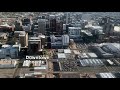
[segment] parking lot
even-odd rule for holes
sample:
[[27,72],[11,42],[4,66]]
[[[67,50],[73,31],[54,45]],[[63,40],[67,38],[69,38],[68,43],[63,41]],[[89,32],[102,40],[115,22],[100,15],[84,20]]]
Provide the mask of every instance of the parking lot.
[[88,52],[89,52],[88,46],[89,47],[95,45],[97,45],[97,43],[91,43],[87,44],[83,43],[85,44],[80,43],[76,43],[76,46],[79,51],[83,53]]
[[69,71],[67,72],[72,71],[70,72],[78,71],[78,66],[77,61],[67,61],[69,60],[60,62],[62,72],[63,71],[67,71],[65,72]]

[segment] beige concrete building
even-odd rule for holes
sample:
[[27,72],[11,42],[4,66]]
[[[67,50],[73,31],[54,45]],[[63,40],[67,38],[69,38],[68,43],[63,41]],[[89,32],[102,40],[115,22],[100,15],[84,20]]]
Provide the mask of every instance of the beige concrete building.
[[24,31],[22,31],[19,35],[19,42],[21,45],[21,47],[28,47],[28,33],[27,33]]

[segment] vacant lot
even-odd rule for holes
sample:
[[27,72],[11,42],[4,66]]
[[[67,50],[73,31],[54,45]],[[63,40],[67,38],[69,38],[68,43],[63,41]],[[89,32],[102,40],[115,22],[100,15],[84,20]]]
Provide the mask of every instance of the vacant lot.
[[14,69],[0,69],[0,78],[13,78]]

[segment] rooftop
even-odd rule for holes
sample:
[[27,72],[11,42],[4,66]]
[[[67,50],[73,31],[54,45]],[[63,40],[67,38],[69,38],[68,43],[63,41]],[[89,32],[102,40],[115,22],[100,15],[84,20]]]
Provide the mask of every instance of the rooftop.
[[99,73],[100,77],[103,78],[115,78],[115,76],[111,73]]
[[120,32],[120,26],[114,26],[114,31],[116,32]]
[[30,40],[39,40],[41,38],[37,37],[29,37]]
[[66,58],[65,54],[63,53],[58,53],[58,58]]
[[19,36],[25,36],[26,32],[25,31],[21,31],[20,33],[19,31]]
[[71,50],[69,49],[64,49],[64,53],[71,53]]
[[7,35],[7,33],[0,33],[0,37],[3,37]]
[[88,36],[92,36],[91,32],[85,30],[81,30],[81,32],[82,32],[88,35]]
[[77,29],[77,30],[82,28],[78,27],[69,27],[69,29]]
[[88,53],[86,54],[90,57],[94,57],[97,58],[97,55],[94,53]]
[[17,63],[17,60],[0,60],[0,65],[8,65]]
[[38,37],[45,38],[45,35],[38,35],[40,36]]
[[3,48],[10,47],[12,46],[10,45],[5,44],[7,45],[2,45]]

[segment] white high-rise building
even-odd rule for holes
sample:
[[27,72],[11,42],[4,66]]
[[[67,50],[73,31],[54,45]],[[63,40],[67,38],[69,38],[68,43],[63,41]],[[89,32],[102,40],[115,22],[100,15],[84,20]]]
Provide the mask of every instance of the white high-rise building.
[[63,24],[63,30],[66,30],[66,24]]
[[55,43],[56,37],[53,35],[50,36],[51,42],[51,43]]
[[62,35],[62,42],[63,46],[65,46],[69,45],[69,36],[67,35]]

